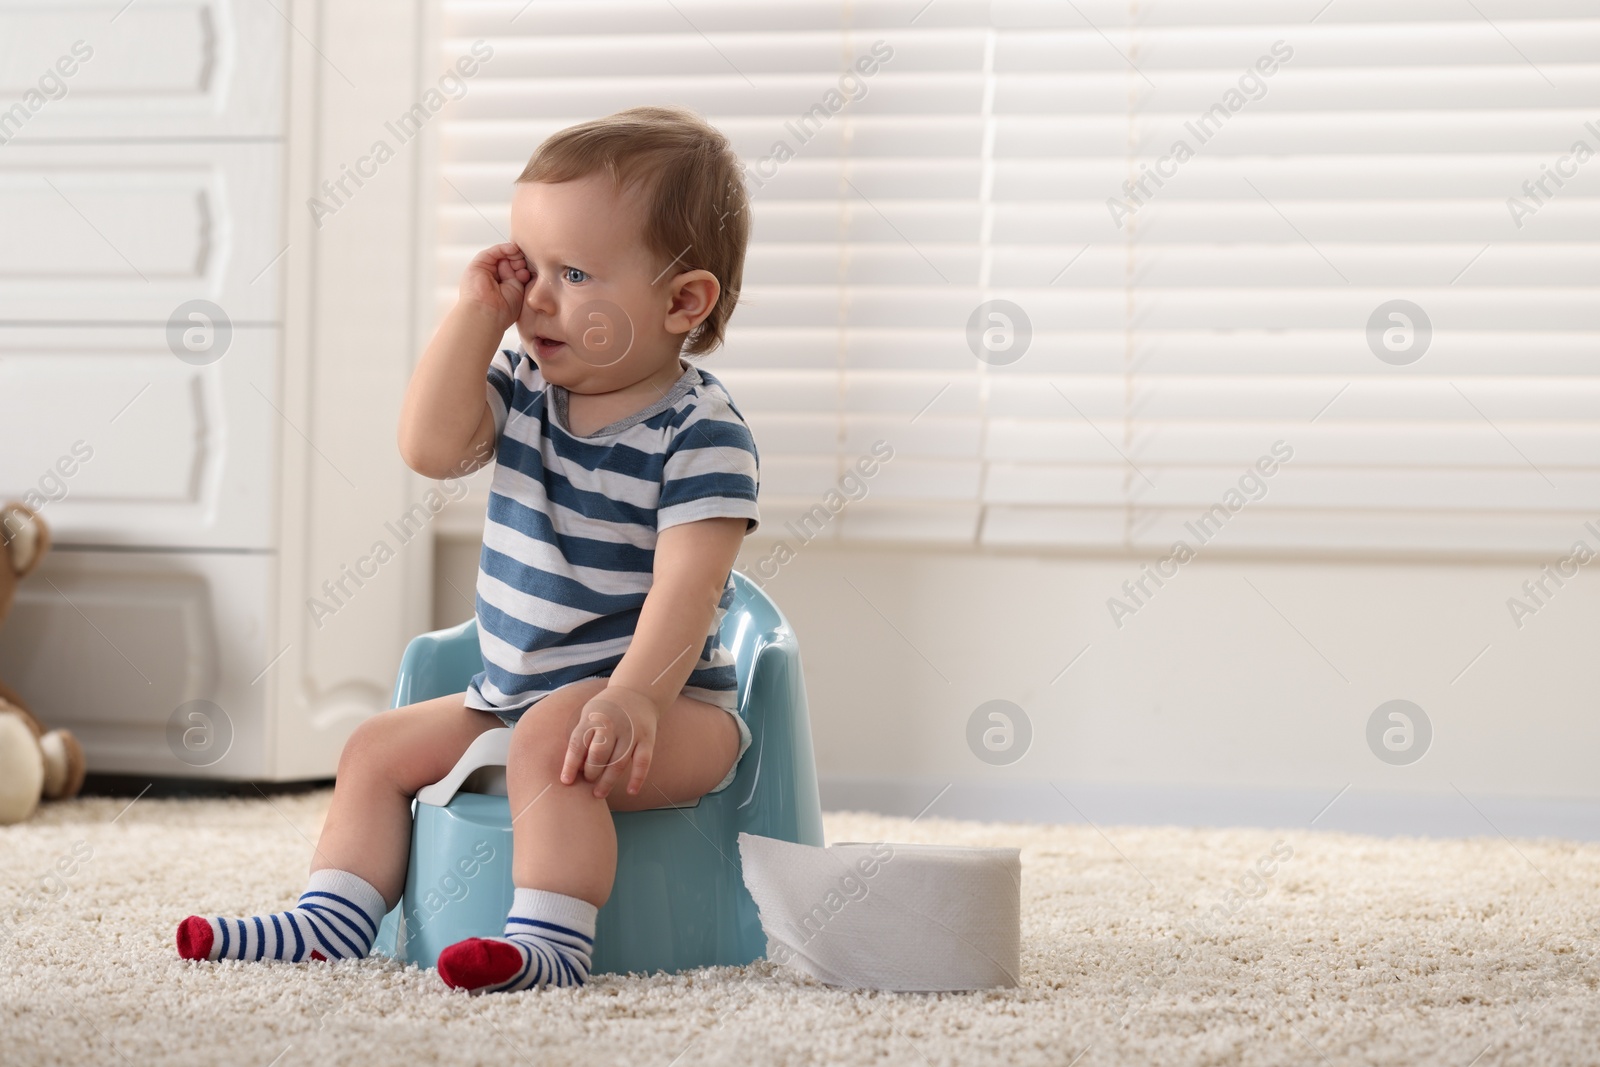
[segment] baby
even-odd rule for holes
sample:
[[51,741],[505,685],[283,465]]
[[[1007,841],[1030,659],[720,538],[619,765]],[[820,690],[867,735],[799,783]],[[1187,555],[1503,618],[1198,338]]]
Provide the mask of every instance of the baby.
[[[464,273],[457,302],[422,355],[403,401],[398,446],[409,467],[430,478],[457,476],[495,460],[477,587],[476,612],[484,669],[462,693],[380,713],[360,724],[346,744],[306,891],[287,912],[242,919],[189,916],[177,930],[178,953],[185,959],[305,960],[361,957],[370,951],[381,918],[400,897],[407,866],[413,794],[446,775],[479,733],[514,723],[506,776],[514,833],[514,902],[502,937],[466,939],[441,953],[437,969],[448,986],[480,992],[582,984],[589,974],[596,915],[613,887],[617,845],[611,813],[682,804],[727,787],[752,737],[735,709],[735,669],[718,627],[733,598],[731,569],[744,535],[757,526],[758,453],[744,420],[719,380],[683,358],[717,348],[739,294],[750,221],[738,162],[725,138],[690,112],[645,106],[562,130],[542,143],[517,181],[511,207],[511,241],[478,253]],[[495,350],[513,323],[521,351]]]

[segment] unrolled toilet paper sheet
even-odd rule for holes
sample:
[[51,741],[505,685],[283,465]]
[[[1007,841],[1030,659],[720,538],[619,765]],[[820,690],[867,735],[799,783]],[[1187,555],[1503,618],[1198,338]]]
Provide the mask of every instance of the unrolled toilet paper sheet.
[[791,966],[829,985],[895,991],[950,991],[1016,986],[1020,967],[1020,850],[891,843],[843,843],[821,848],[743,833],[738,838],[745,883],[756,903],[768,942],[768,958]]

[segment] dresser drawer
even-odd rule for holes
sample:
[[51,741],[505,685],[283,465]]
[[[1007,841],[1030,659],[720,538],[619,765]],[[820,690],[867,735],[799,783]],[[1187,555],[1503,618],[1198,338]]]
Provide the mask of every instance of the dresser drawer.
[[285,427],[277,410],[279,332],[270,328],[236,328],[222,357],[204,366],[183,362],[169,349],[166,330],[156,327],[46,329],[0,327],[0,478],[0,500],[23,500],[43,515],[61,545],[260,549],[272,548],[277,442]]
[[180,144],[164,145],[6,145],[0,148],[0,234],[0,323],[165,323],[184,302],[202,298],[217,303],[235,323],[277,323],[283,249],[280,203],[282,148],[275,144]]
[[281,136],[283,127],[285,34],[289,30],[277,3],[258,0],[119,0],[67,3],[60,0],[0,0],[0,144],[66,140]]
[[20,585],[12,612],[0,634],[0,672],[48,726],[71,728],[84,745],[90,771],[155,775],[260,778],[268,774],[265,679],[256,680],[278,650],[268,650],[267,607],[272,558],[266,555],[89,552],[57,549]]

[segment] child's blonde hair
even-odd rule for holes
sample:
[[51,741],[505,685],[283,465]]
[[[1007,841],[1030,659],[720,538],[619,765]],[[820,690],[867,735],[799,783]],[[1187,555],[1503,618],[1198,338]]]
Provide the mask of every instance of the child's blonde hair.
[[684,351],[692,355],[710,352],[721,344],[728,320],[739,298],[749,233],[749,205],[738,160],[725,136],[693,112],[680,108],[645,105],[570,127],[551,135],[536,150],[517,181],[555,183],[580,179],[601,171],[610,174],[620,190],[637,187],[644,196],[646,208],[645,239],[648,247],[673,273],[701,268],[716,276],[722,290],[710,314],[686,338]]

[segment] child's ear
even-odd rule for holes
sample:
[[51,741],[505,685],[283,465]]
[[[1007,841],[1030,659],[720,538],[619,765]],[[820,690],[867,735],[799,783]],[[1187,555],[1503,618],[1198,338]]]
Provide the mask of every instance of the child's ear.
[[687,334],[702,322],[713,310],[720,295],[720,285],[713,273],[697,269],[680,273],[671,280],[669,290],[670,302],[665,322],[666,331],[676,334]]

